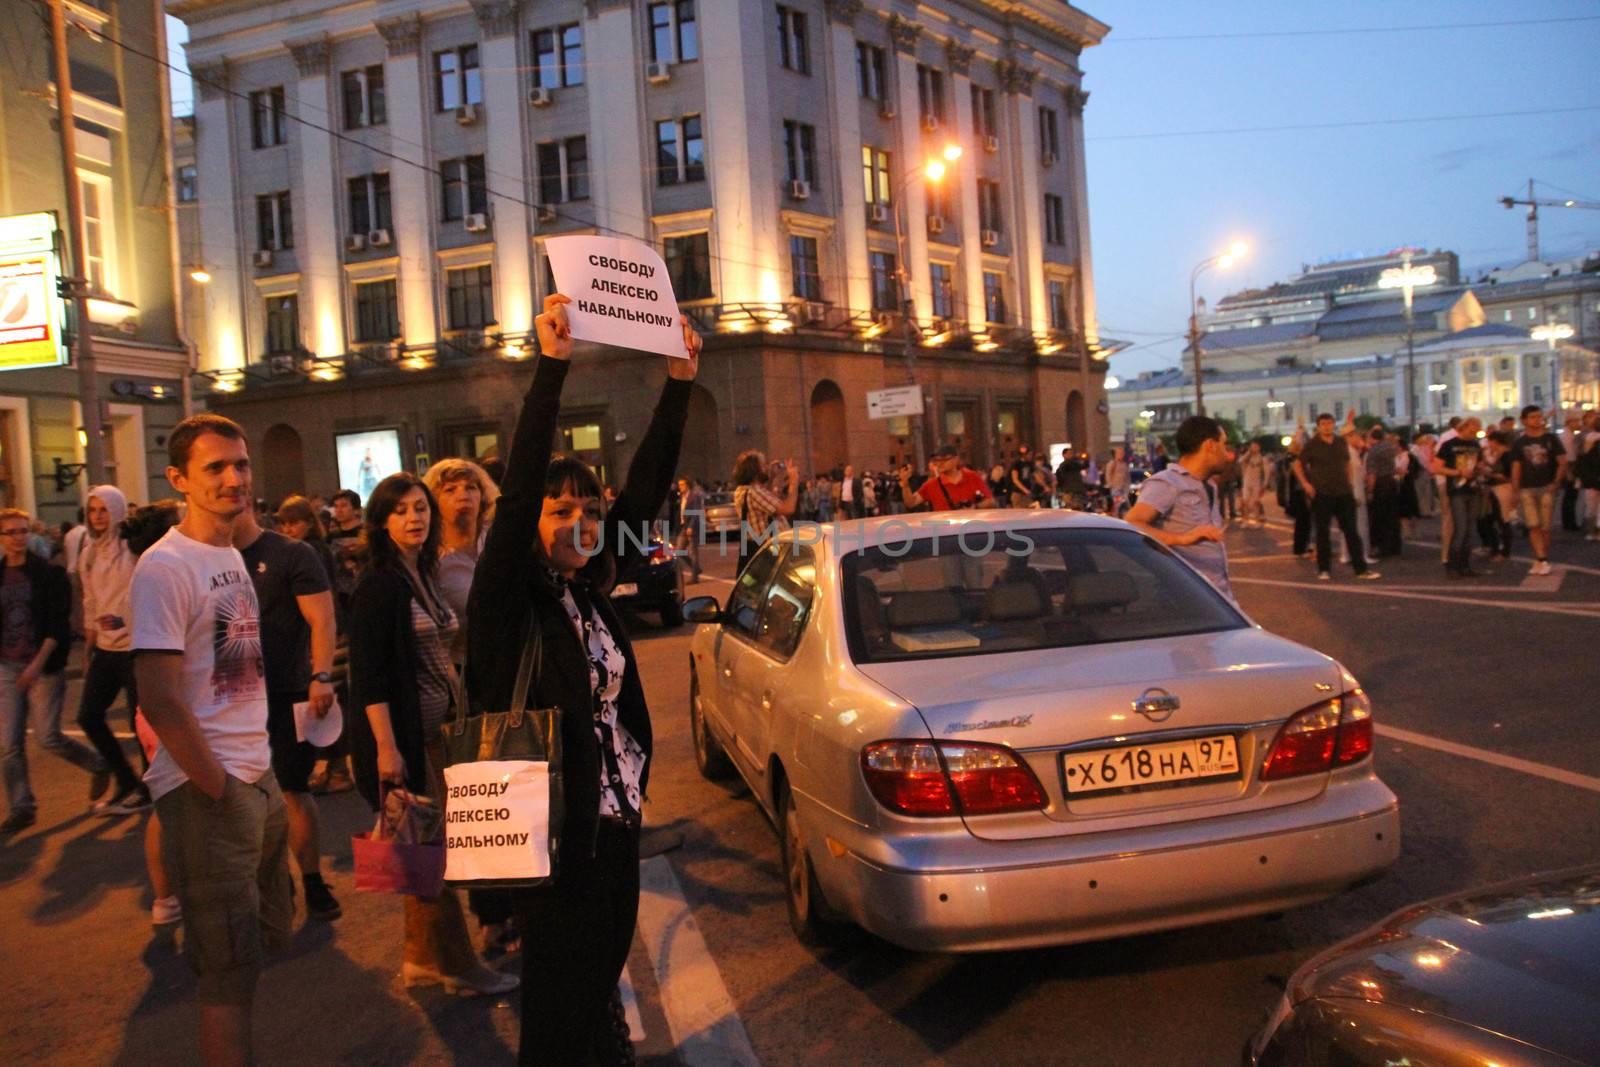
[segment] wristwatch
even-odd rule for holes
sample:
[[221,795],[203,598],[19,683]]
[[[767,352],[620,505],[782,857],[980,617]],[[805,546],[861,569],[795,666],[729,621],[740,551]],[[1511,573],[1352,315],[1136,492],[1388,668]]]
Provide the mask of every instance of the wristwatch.
[[311,677],[312,681],[329,684],[333,683],[333,678],[330,672],[323,671],[314,673]]

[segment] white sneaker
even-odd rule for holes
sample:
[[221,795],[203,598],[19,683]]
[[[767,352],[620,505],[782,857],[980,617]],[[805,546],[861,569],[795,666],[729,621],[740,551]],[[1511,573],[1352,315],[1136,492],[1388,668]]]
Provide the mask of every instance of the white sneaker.
[[1355,580],[1372,581],[1380,579],[1381,575],[1379,572],[1369,569],[1355,575]]
[[1547,561],[1536,561],[1531,573],[1543,576],[1550,576],[1553,572],[1550,563]]
[[152,905],[151,914],[153,925],[168,925],[180,922],[182,917],[181,903],[176,895],[155,899]]
[[1317,580],[1322,581],[1331,581],[1331,574],[1327,571],[1320,571],[1317,575]]

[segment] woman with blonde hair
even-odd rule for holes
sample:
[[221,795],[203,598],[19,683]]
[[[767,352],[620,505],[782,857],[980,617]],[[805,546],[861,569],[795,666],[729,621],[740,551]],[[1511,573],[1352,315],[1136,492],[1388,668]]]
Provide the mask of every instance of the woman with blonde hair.
[[[435,462],[422,478],[438,505],[441,524],[437,580],[442,596],[459,618],[464,619],[472,580],[494,513],[499,490],[482,467],[470,459],[452,457]],[[464,661],[466,632],[464,626],[451,650],[453,659],[459,668]]]

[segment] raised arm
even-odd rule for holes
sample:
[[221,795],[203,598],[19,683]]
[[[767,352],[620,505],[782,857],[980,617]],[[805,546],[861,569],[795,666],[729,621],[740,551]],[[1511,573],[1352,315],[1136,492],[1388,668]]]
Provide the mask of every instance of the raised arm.
[[623,487],[606,517],[606,543],[620,550],[625,543],[618,534],[625,527],[633,539],[641,537],[647,524],[658,515],[671,488],[676,471],[693,380],[697,372],[701,339],[684,318],[680,321],[688,358],[668,357],[668,377],[648,428],[633,456]]

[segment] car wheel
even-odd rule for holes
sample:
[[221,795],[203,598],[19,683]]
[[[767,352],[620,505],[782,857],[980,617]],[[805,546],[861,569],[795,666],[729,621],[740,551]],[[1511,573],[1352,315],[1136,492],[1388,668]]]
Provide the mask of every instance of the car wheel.
[[830,946],[839,942],[843,930],[828,907],[817,880],[802,836],[799,817],[790,790],[785,782],[780,796],[778,818],[787,910],[791,926],[798,940],[806,946]]
[[717,781],[725,780],[733,773],[733,767],[726,754],[711,733],[703,714],[697,676],[692,670],[690,700],[691,734],[695,760],[698,771],[706,780]]

